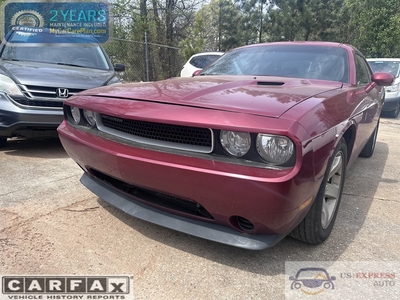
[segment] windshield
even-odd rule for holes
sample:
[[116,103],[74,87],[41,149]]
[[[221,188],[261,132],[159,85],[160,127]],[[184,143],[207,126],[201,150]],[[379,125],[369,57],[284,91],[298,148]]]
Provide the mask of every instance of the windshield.
[[203,71],[200,75],[242,75],[265,76],[276,76],[302,78],[308,78],[338,81],[348,83],[348,63],[347,52],[342,48],[322,46],[290,45],[258,45],[260,46],[246,47],[231,51],[227,53],[216,61]]
[[393,76],[398,77],[399,77],[399,70],[400,62],[398,61],[368,61],[374,73],[375,72],[390,72]]
[[[100,46],[92,40],[85,40],[92,43],[81,43],[73,43],[73,38],[63,37],[61,43],[55,43],[61,40],[53,34],[44,33],[32,35],[22,32],[15,31],[12,36],[8,38],[0,54],[1,59],[8,60],[28,61],[37,62],[57,64],[70,65],[81,67],[109,70],[109,64]],[[67,43],[69,40],[71,43]]]

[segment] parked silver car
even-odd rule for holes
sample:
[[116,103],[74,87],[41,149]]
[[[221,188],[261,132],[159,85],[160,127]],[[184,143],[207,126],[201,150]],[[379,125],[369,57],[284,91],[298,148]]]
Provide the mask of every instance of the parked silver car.
[[392,85],[385,88],[386,92],[384,104],[382,112],[386,112],[389,117],[395,118],[399,115],[400,109],[400,59],[396,58],[376,58],[372,59],[366,59],[374,72],[389,72],[393,74],[395,78],[395,80]]
[[29,137],[57,136],[56,129],[63,119],[62,105],[65,99],[81,91],[91,88],[108,85],[121,82],[115,71],[124,71],[124,65],[118,64],[113,65],[101,45],[93,38],[89,36],[69,35],[58,35],[51,33],[49,29],[40,28],[15,26],[7,35],[0,47],[0,147],[6,145],[8,138],[16,136]]

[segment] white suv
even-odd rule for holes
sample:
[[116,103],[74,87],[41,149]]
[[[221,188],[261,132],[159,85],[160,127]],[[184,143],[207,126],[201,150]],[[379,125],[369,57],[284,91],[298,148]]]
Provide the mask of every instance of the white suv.
[[192,77],[195,71],[203,69],[224,54],[223,52],[203,52],[205,53],[200,53],[196,54],[191,57],[190,58],[183,67],[180,74],[181,77]]
[[395,79],[392,85],[385,88],[386,92],[385,96],[384,105],[382,111],[387,113],[391,117],[395,118],[399,115],[400,107],[400,76],[399,78],[400,70],[400,59],[394,58],[375,58],[371,59],[366,59],[374,72],[389,72],[394,75]]

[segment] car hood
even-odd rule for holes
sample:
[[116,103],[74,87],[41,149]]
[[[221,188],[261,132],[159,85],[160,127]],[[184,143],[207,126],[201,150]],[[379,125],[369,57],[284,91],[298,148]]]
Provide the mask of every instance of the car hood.
[[6,61],[2,60],[0,64],[0,74],[3,74],[11,78],[14,82],[25,85],[45,86],[82,89],[86,89],[105,85],[114,75],[114,71],[83,68],[44,63],[21,61]]
[[300,102],[313,97],[324,98],[321,94],[328,91],[341,88],[343,84],[341,82],[310,80],[296,78],[240,76],[200,76],[191,78],[174,78],[156,82],[138,83],[119,85],[89,90],[82,93],[82,95],[87,95],[154,102],[221,110],[235,112],[248,113],[272,117],[278,117]]

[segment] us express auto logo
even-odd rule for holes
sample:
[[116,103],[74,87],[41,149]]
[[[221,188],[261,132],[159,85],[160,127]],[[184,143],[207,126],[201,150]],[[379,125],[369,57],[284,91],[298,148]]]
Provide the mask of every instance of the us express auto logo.
[[291,290],[299,290],[303,293],[309,295],[316,295],[321,293],[326,290],[334,290],[335,286],[334,282],[337,277],[329,275],[326,269],[320,268],[311,267],[309,268],[303,268],[299,269],[295,276],[290,276],[289,279],[291,282]]
[[4,276],[2,279],[2,293],[5,294],[85,294],[105,294],[124,295],[130,293],[130,276],[124,276],[59,276]]

